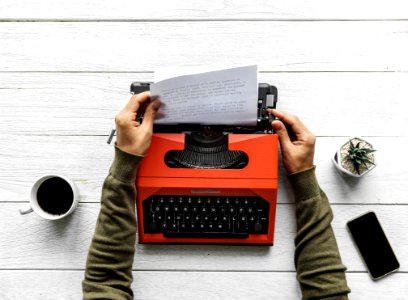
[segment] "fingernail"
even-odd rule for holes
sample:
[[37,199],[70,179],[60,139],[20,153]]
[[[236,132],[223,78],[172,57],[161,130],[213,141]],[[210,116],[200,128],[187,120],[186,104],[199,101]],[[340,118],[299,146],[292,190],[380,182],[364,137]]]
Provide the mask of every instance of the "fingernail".
[[282,129],[282,125],[281,122],[277,121],[273,121],[275,122],[272,122],[273,128],[276,130],[280,130]]

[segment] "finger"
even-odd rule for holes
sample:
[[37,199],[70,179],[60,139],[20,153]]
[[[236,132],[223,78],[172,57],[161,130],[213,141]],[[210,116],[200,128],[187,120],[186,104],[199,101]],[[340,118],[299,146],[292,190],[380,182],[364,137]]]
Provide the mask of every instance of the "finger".
[[137,112],[141,103],[144,103],[150,101],[150,93],[151,92],[147,91],[132,96],[128,103],[126,105],[124,109],[126,111]]
[[276,120],[272,122],[272,126],[275,131],[278,135],[282,148],[287,148],[291,146],[292,144],[286,128],[284,124],[280,121]]
[[141,126],[143,127],[147,127],[150,129],[152,129],[155,118],[161,104],[160,100],[157,99],[150,103],[146,109],[146,112],[145,110],[143,121]]
[[301,134],[305,134],[310,133],[310,132],[306,126],[301,122],[299,118],[295,116],[285,112],[279,111],[273,108],[272,113],[272,114],[279,118],[281,120],[289,126],[291,127],[293,131],[296,135]]

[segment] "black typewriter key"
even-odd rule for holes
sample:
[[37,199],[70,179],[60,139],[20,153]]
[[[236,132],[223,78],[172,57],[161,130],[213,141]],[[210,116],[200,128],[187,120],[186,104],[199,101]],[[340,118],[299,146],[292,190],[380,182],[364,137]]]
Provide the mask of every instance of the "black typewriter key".
[[218,222],[219,220],[219,219],[218,215],[213,215],[212,218],[213,223],[214,222]]
[[160,197],[158,203],[160,204],[164,204],[165,202],[165,198],[164,197]]
[[156,205],[153,210],[153,211],[157,213],[161,211],[161,206],[157,205]]
[[263,226],[262,225],[262,224],[258,222],[254,224],[254,231],[257,233],[261,231],[262,231]]
[[195,219],[193,220],[197,222],[201,221],[201,215],[197,215],[199,214],[195,215],[193,219]]
[[201,212],[203,213],[207,213],[207,208],[208,207],[204,206],[202,207],[201,208]]
[[207,227],[209,231],[214,231],[215,229],[215,227],[213,223],[211,222],[209,223],[208,223]]
[[174,197],[169,197],[168,200],[169,205],[170,204],[174,204],[175,200]]
[[175,220],[178,221],[182,220],[182,214],[180,213],[176,213],[175,216]]
[[236,211],[235,207],[230,207],[229,209],[229,213],[233,215],[234,215]]
[[204,223],[200,223],[199,225],[199,229],[203,231],[206,227]]
[[193,232],[197,230],[197,227],[198,229],[196,222],[195,224],[194,222],[190,224],[191,231],[193,231]]
[[210,208],[210,212],[214,214],[217,212],[217,208],[213,206],[213,207]]
[[241,232],[242,230],[242,229],[239,222],[238,221],[234,221],[233,226],[233,231],[236,232]]
[[191,205],[193,202],[193,201],[192,197],[188,197],[187,200],[187,204]]
[[253,207],[248,207],[247,210],[248,213],[251,214],[255,211],[254,210]]
[[165,217],[166,221],[172,221],[173,219],[173,218],[172,214],[170,214],[166,215],[166,219]]
[[246,205],[246,207],[249,203],[248,199],[246,197],[244,200],[244,205]]
[[192,215],[190,214],[185,214],[184,217],[184,221],[187,222],[191,222],[192,218]]
[[167,230],[168,226],[169,225],[165,222],[163,222],[161,226],[162,230]]
[[220,197],[217,197],[215,200],[215,205],[218,205],[216,206],[221,205],[222,202]]
[[245,211],[244,207],[239,207],[238,212],[238,213],[243,214]]
[[187,229],[187,224],[183,222],[180,224],[180,229],[181,233],[182,231],[186,231]]
[[230,202],[230,198],[228,197],[226,197],[225,202],[226,205],[228,205],[232,202]]
[[177,232],[178,230],[178,228],[177,223],[173,222],[171,224],[170,222],[169,230],[173,232]]
[[210,206],[211,205],[213,201],[212,202],[212,198],[208,197],[206,200],[206,204]]
[[198,213],[199,212],[199,208],[197,206],[193,206],[192,208],[192,212],[194,213]]
[[220,208],[220,212],[221,214],[225,214],[226,212],[227,211],[225,206],[221,206]]
[[210,220],[210,216],[206,214],[206,215],[203,216],[203,220],[206,222],[208,222]]
[[169,205],[165,205],[164,208],[164,212],[166,212],[166,213],[170,211],[170,206]]
[[184,206],[183,209],[183,213],[188,213],[189,211],[189,206]]
[[240,201],[238,197],[237,196],[234,200],[234,203],[237,207],[240,203]]
[[164,216],[160,214],[156,214],[155,217],[156,215],[156,220],[160,222],[164,220]]
[[201,197],[198,197],[197,200],[197,204],[200,205],[204,202],[203,201]]
[[174,207],[174,212],[176,213],[180,212],[180,207],[176,205]]

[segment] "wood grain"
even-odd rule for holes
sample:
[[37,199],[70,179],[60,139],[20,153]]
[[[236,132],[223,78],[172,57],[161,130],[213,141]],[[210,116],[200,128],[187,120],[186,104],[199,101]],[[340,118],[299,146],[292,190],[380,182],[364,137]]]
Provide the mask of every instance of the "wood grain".
[[[108,135],[113,125],[113,117],[123,106],[129,90],[130,83],[134,81],[153,81],[153,73],[35,73],[0,73],[0,134],[10,133],[16,135]],[[259,73],[259,81],[277,85],[279,94],[278,108],[298,115],[307,126],[318,136],[386,136],[393,137],[400,136],[407,137],[408,114],[402,113],[407,108],[408,84],[408,73],[345,73],[327,72],[307,73]]]
[[[134,281],[132,287],[136,299],[156,300],[154,299],[255,299],[300,299],[300,292],[294,272],[267,273],[263,272],[176,272],[151,271],[133,271]],[[25,299],[80,299],[82,295],[81,284],[83,277],[83,271],[37,271],[0,271],[0,280],[3,284],[0,295],[3,300],[14,299],[16,294]],[[358,300],[374,299],[379,300],[405,300],[408,290],[407,282],[408,277],[407,273],[397,273],[376,282],[372,281],[366,273],[348,273],[347,277],[349,286],[352,291],[349,299]]]
[[[406,104],[408,92],[408,38],[407,4],[405,0],[283,1],[246,0],[234,1],[215,0],[171,1],[152,0],[142,3],[130,0],[64,0],[56,2],[49,0],[2,0],[0,4],[0,220],[0,299],[81,299],[81,283],[87,253],[98,213],[101,187],[113,156],[112,146],[106,145],[106,138],[113,124],[113,118],[123,105],[131,81],[151,81],[156,67],[202,65],[218,67],[259,64],[260,80],[276,85],[279,90],[278,108],[297,114],[318,137],[315,158],[319,183],[330,199],[334,214],[333,226],[344,263],[348,266],[347,279],[352,290],[351,299],[405,299],[408,293],[407,184],[405,150],[408,145]],[[133,288],[137,299],[300,299],[293,263],[295,224],[292,191],[279,161],[280,172],[275,243],[273,247],[191,246],[136,245]],[[369,210],[376,211],[401,263],[401,271],[375,283],[369,278],[345,228],[346,221]],[[63,220],[51,222],[32,214],[21,217],[17,210],[26,204],[30,187],[38,177],[52,173],[65,174],[74,179],[80,190],[80,203],[74,214]],[[350,136],[366,136],[377,149],[377,168],[360,181],[345,179],[337,174],[330,160],[335,150]]]
[[193,66],[198,64],[223,66],[251,64],[257,63],[263,71],[408,71],[408,61],[405,56],[408,51],[408,21],[370,22],[343,22],[333,21],[321,22],[245,21],[214,21],[212,22],[48,22],[3,22],[0,27],[0,37],[2,44],[0,51],[0,63],[3,71],[95,71],[99,72],[120,71],[138,72],[151,71],[160,66]]
[[196,0],[187,2],[180,0],[165,1],[153,0],[142,3],[129,0],[123,0],[119,2],[111,0],[98,1],[94,0],[80,1],[82,0],[58,1],[58,6],[52,0],[38,0],[34,2],[29,2],[22,0],[3,0],[0,5],[0,19],[23,20],[27,19],[34,20],[50,19],[55,20],[74,20],[78,19],[99,20],[172,20],[231,19],[235,20],[250,19],[307,20],[321,20],[331,19],[354,20],[379,19],[407,19],[406,1],[402,0],[378,1],[361,0],[357,2],[350,0],[328,2],[323,0],[308,1],[294,0],[289,2],[281,0],[271,2],[262,0],[244,1],[228,1],[216,0],[212,1]]
[[[28,197],[31,187],[38,178],[50,174],[64,174],[75,181],[79,189],[81,202],[99,202],[101,187],[113,158],[113,146],[106,144],[106,136],[30,136],[2,134],[2,150],[0,154],[0,201],[5,202],[28,201]],[[316,146],[315,161],[317,167],[316,174],[321,186],[329,196],[331,203],[358,204],[406,204],[408,189],[407,184],[407,162],[394,159],[397,157],[403,157],[408,146],[408,138],[396,137],[368,137],[378,151],[376,152],[377,166],[373,171],[360,180],[340,177],[332,164],[331,159],[337,148],[343,143],[347,142],[347,138],[341,137],[318,137]],[[293,203],[292,190],[279,159],[279,184],[278,203]]]
[[[8,228],[2,234],[2,238],[0,246],[0,269],[36,269],[69,270],[84,269],[88,249],[93,233],[97,215],[99,210],[99,203],[81,203],[73,215],[56,222],[44,220],[34,214],[22,216],[17,212],[22,203],[1,203],[0,218],[0,228]],[[136,252],[134,266],[134,270],[225,271],[261,271],[270,272],[295,271],[293,262],[295,229],[294,206],[290,204],[279,204],[277,210],[277,216],[275,234],[275,243],[273,247],[224,246],[216,245],[136,245]],[[347,221],[365,212],[372,210],[376,212],[392,245],[401,264],[400,272],[407,272],[408,246],[408,234],[405,228],[405,221],[408,214],[408,205],[332,205],[334,216],[334,220],[332,224],[337,240],[344,264],[348,267],[348,272],[364,272],[365,268],[362,263],[345,227]]]

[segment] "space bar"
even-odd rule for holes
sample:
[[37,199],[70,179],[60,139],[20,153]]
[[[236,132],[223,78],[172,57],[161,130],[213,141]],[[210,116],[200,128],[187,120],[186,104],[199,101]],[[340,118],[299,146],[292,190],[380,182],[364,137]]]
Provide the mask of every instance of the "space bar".
[[173,238],[178,238],[182,237],[189,238],[246,238],[248,237],[248,233],[223,232],[165,232],[162,234],[166,237]]

